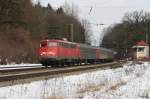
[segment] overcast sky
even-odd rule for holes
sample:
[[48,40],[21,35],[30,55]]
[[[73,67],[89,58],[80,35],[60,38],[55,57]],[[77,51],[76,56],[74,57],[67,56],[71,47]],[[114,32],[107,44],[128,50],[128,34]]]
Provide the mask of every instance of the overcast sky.
[[[121,22],[123,15],[127,12],[131,12],[136,10],[139,11],[141,10],[148,11],[150,12],[150,0],[39,0],[43,5],[47,5],[48,2],[55,8],[62,6],[65,3],[63,2],[68,2],[70,4],[74,3],[77,7],[78,6],[79,11],[79,15],[80,19],[88,19],[89,22],[99,24],[105,24],[105,26],[96,26],[92,25],[92,29],[94,34],[94,36],[96,39],[96,45],[95,42],[94,40],[93,42],[96,46],[97,45],[99,44],[99,39],[101,38],[97,35],[100,34],[102,29],[105,27],[110,26],[112,24],[118,23]],[[90,14],[89,13],[92,6],[93,8]]]

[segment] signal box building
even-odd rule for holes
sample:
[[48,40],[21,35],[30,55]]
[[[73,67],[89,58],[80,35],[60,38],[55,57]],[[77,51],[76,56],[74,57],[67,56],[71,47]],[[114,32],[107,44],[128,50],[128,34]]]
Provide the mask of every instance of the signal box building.
[[142,40],[139,42],[134,46],[133,45],[134,53],[133,55],[134,59],[142,59],[147,58],[145,59],[149,58],[149,47],[147,43]]

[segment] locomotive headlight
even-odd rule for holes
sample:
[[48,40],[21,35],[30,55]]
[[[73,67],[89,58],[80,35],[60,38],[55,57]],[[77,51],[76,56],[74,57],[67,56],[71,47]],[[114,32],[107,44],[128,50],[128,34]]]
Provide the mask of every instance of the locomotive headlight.
[[43,52],[40,54],[41,56],[46,54],[46,52]]
[[52,56],[57,55],[53,52],[43,52],[39,55],[43,56],[44,55],[48,55]]
[[54,56],[56,54],[53,52],[48,52],[48,54]]

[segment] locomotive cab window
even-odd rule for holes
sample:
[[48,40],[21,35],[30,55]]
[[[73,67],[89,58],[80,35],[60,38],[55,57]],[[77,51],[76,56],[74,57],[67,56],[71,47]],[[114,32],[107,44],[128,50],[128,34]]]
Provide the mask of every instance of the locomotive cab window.
[[50,42],[49,41],[48,46],[58,46],[58,43],[56,42]]
[[40,47],[43,47],[47,46],[47,42],[41,42]]

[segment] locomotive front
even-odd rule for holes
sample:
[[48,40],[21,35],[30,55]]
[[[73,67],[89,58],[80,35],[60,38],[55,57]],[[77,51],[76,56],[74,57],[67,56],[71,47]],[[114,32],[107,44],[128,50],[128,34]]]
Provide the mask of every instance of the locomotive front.
[[59,46],[57,41],[51,40],[43,40],[42,42],[41,40],[40,47],[38,52],[39,56],[38,54],[40,62],[44,65],[47,65],[49,61],[50,62],[53,63],[56,59],[57,61],[58,55],[58,48]]

